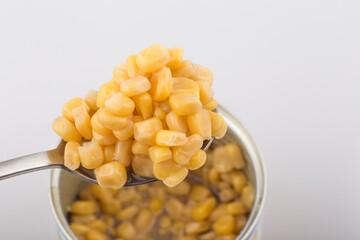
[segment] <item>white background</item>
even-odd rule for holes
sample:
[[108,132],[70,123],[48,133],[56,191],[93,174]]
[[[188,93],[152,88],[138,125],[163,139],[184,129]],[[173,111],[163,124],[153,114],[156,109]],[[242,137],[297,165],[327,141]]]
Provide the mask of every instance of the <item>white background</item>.
[[[52,120],[59,115],[62,104],[72,97],[84,95],[88,89],[96,89],[104,82],[110,79],[113,67],[128,56],[154,43],[162,43],[168,47],[179,45],[185,48],[185,57],[212,69],[215,75],[216,98],[248,127],[260,146],[267,165],[269,188],[264,223],[263,239],[360,239],[359,175],[360,167],[360,1],[336,0],[309,0],[293,1],[285,0],[263,1],[153,1],[116,1],[70,0],[56,1],[42,0],[22,1],[0,0],[0,161],[53,148],[59,139],[51,130]],[[48,196],[49,174],[45,171],[2,181],[0,185],[0,240],[25,239],[56,239],[56,228],[51,214]]]

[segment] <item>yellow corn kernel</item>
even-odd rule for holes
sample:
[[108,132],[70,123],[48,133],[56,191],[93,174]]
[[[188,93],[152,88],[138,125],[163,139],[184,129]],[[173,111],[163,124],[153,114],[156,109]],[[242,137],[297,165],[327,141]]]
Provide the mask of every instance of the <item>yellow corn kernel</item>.
[[152,198],[150,201],[149,205],[152,210],[156,212],[160,211],[162,208],[162,201],[158,198]]
[[172,174],[168,177],[162,180],[165,185],[169,187],[173,187],[179,184],[180,183],[187,177],[188,173],[188,169],[187,168],[183,168],[178,171]]
[[178,221],[174,221],[173,227],[172,231],[174,235],[179,235],[183,233],[184,231],[185,226],[185,222],[184,221],[176,220]]
[[184,145],[187,141],[187,139],[186,134],[181,132],[170,130],[161,130],[157,133],[156,138],[156,144],[160,146],[180,146]]
[[235,219],[233,216],[229,215],[225,216],[223,216],[216,221],[213,226],[213,228],[215,231],[217,233],[221,235],[226,235],[231,234],[234,232],[235,228]]
[[170,57],[170,61],[168,62],[166,66],[173,70],[179,68],[181,64],[183,57],[183,49],[184,48],[177,46],[170,49],[168,49]]
[[115,144],[115,143],[117,140],[113,134],[105,136],[102,135],[93,130],[92,135],[93,133],[93,140],[94,140],[101,145],[111,145]]
[[[185,230],[186,233],[190,235],[197,235],[207,231],[210,230],[211,226],[211,225],[209,222],[205,221],[196,221],[194,222],[190,222],[186,223]],[[198,238],[194,238],[195,240]]]
[[91,190],[94,196],[102,202],[106,202],[110,201],[113,197],[113,195],[111,191],[110,191],[111,189],[100,187],[102,186],[96,185],[91,185]]
[[98,207],[95,201],[88,201],[78,200],[74,202],[71,205],[70,210],[71,208],[71,213],[78,215],[85,215],[92,214],[98,211]]
[[126,69],[120,68],[115,68],[113,72],[113,78],[109,81],[114,84],[119,85],[126,80],[130,78],[129,77]]
[[231,161],[235,169],[240,169],[244,167],[246,163],[244,158],[243,157],[240,147],[236,144],[234,143],[230,143],[225,146],[225,151],[227,156]]
[[192,217],[194,220],[201,221],[206,219],[211,213],[214,209],[216,205],[216,199],[214,198],[209,198],[204,201],[198,204],[193,208],[192,213]]
[[213,78],[214,78],[213,74],[209,69],[198,64],[194,64],[193,66],[195,70],[195,74],[191,76],[192,79],[196,81],[203,81],[208,82],[211,86],[213,83]]
[[198,81],[196,82],[199,87],[200,91],[200,101],[204,104],[211,100],[211,99],[214,95],[214,93],[212,89],[210,84],[208,82],[202,81]]
[[73,141],[66,143],[64,153],[64,165],[68,168],[72,170],[76,170],[80,165],[80,159],[79,155],[78,148],[80,145],[78,142],[74,142]]
[[73,141],[78,142],[80,142],[82,138],[81,136],[73,124],[67,118],[63,117],[59,117],[54,120],[52,127],[55,133],[59,135],[65,142]]
[[195,170],[201,167],[205,164],[206,158],[206,153],[202,150],[200,150],[194,154],[189,161],[188,165],[187,166],[189,170]]
[[225,151],[225,147],[223,146],[215,148],[214,153],[214,159],[216,159],[217,160],[213,162],[214,167],[216,168],[218,172],[222,173],[226,173],[232,171],[234,166],[232,165],[230,160],[228,158]]
[[244,173],[242,172],[235,171],[231,172],[231,179],[233,188],[239,193],[241,193],[241,191],[246,184],[247,183],[247,179]]
[[116,214],[116,217],[118,221],[122,221],[131,219],[132,218],[138,213],[139,209],[140,208],[136,205],[132,205],[123,209]]
[[214,222],[221,218],[223,216],[224,216],[228,215],[226,209],[226,205],[224,204],[220,204],[222,205],[218,205],[212,213],[210,214],[209,219],[211,222]]
[[105,232],[107,228],[105,221],[98,219],[96,220],[95,220],[87,224],[87,226],[91,228],[101,232]]
[[117,161],[111,161],[113,162],[106,163],[95,169],[94,172],[96,176],[96,178],[100,186],[112,188],[116,189],[122,187],[126,183],[127,177],[126,169],[125,169],[124,165]]
[[235,217],[237,218],[236,219],[235,232],[240,233],[245,226],[247,222],[247,218],[246,215],[239,215]]
[[158,107],[157,106],[154,110],[153,116],[160,119],[161,120],[165,120],[166,116],[166,112],[160,108]]
[[[122,205],[121,201],[118,200],[114,198],[111,198],[101,202],[101,207],[104,213],[106,214],[113,215],[115,214],[121,209]],[[112,188],[111,190],[113,190]]]
[[217,106],[218,105],[216,100],[215,99],[211,99],[203,105],[204,108],[210,111],[213,111]]
[[144,144],[135,140],[132,145],[132,153],[135,155],[149,155],[149,151],[150,145],[146,144]]
[[175,162],[181,165],[183,165],[187,164],[193,155],[202,147],[203,143],[203,139],[200,135],[196,134],[194,134],[188,137],[188,141],[182,146],[173,148],[173,158]]
[[109,112],[118,116],[127,116],[131,114],[134,110],[135,109],[135,105],[132,99],[128,97],[124,94],[120,92],[117,93],[113,95],[105,101],[105,109]]
[[178,165],[172,160],[169,160],[161,162],[156,162],[153,164],[153,168],[155,177],[162,180],[167,178],[174,173],[178,172],[179,171],[183,168],[185,168],[179,165]]
[[126,96],[130,97],[134,96],[139,95],[148,91],[151,87],[151,85],[149,81],[146,77],[142,76],[136,76],[138,77],[131,78],[127,80],[126,80],[120,84],[120,89]]
[[214,112],[208,112],[210,113],[211,123],[211,131],[213,136],[217,138],[222,138],[226,133],[227,129],[227,125],[225,121],[222,116]]
[[98,122],[103,126],[106,128],[113,130],[120,130],[124,128],[130,123],[131,119],[131,113],[129,116],[125,116],[121,117],[115,115],[109,112],[104,109],[99,109],[96,114]]
[[211,183],[213,184],[219,181],[220,177],[220,173],[218,172],[216,168],[214,168],[214,167],[210,169],[208,173],[208,178],[210,182]]
[[247,209],[244,203],[243,202],[235,201],[237,202],[232,202],[227,204],[226,207],[226,211],[228,214],[235,215],[243,214],[247,213]]
[[95,141],[91,141],[93,142],[87,142],[83,143],[83,145],[79,147],[78,148],[80,159],[82,166],[83,166],[88,169],[92,169],[96,168],[102,164],[104,160],[104,157],[102,149],[99,144]]
[[149,91],[154,101],[163,101],[167,99],[170,95],[172,91],[172,89],[173,83],[170,69],[166,67],[162,67],[159,71],[153,73],[150,80],[151,85],[151,89]]
[[72,112],[73,109],[82,106],[84,106],[87,112],[89,112],[90,108],[82,98],[78,97],[77,97],[75,98],[74,98],[65,103],[62,108],[62,113],[63,117],[67,118],[70,122],[74,123],[74,118]]
[[176,198],[171,198],[165,202],[165,209],[168,214],[171,218],[176,220],[181,219],[185,208],[184,204],[178,199]]
[[187,133],[188,129],[188,127],[187,122],[185,117],[177,115],[173,110],[166,115],[166,121],[167,125],[170,130],[178,131],[180,132]]
[[135,220],[135,226],[138,230],[143,231],[148,228],[148,227],[152,221],[153,220],[153,216],[152,212],[148,209],[145,208],[139,211],[138,215]]
[[202,105],[200,101],[194,94],[188,93],[181,93],[179,94],[171,95],[169,99],[169,102],[172,109],[176,114],[182,116],[191,115],[196,113],[200,111],[202,107]]
[[181,62],[180,66],[176,69],[172,70],[172,76],[175,77],[184,77],[188,78],[194,75],[195,74],[195,70],[194,65],[190,60],[185,60]]
[[219,197],[221,201],[225,203],[225,202],[229,202],[235,199],[237,195],[235,191],[231,188],[219,187],[221,189],[219,193]]
[[171,111],[172,111],[171,107],[168,100],[163,101],[159,102],[158,103],[158,107],[163,110],[166,114],[170,112]]
[[242,200],[249,211],[251,209],[254,201],[255,196],[255,192],[254,188],[251,183],[249,183],[242,189],[241,194]]
[[142,116],[140,115],[137,115],[133,116],[133,122],[135,123],[140,122],[144,120]]
[[137,232],[135,228],[132,223],[128,221],[123,221],[116,229],[116,235],[119,237],[123,237],[125,239],[130,240],[135,238],[137,234]]
[[70,225],[70,227],[73,232],[76,236],[83,235],[90,231],[91,229],[91,228],[84,224],[73,222]]
[[206,187],[201,185],[194,185],[191,190],[189,197],[189,199],[196,201],[200,201],[203,200],[211,195],[211,191]]
[[136,63],[137,65],[142,71],[147,72],[152,72],[156,71],[160,69],[164,66],[170,61],[170,57],[168,49],[163,46],[163,45],[159,44],[155,44],[141,51],[136,57]]
[[159,224],[160,230],[162,230],[160,234],[165,234],[169,232],[172,224],[171,218],[168,216],[161,216],[159,220]]
[[134,125],[133,121],[130,120],[126,127],[120,130],[113,130],[113,133],[116,138],[121,141],[125,141],[131,138],[134,134]]
[[212,127],[210,115],[208,110],[203,109],[198,112],[194,114],[187,117],[187,121],[191,134],[198,134],[204,139],[211,139],[212,131]]
[[87,185],[80,191],[79,196],[80,200],[95,200],[95,196],[92,194],[90,185]]
[[84,106],[80,106],[80,107],[73,108],[72,113],[73,116],[75,120],[75,126],[78,131],[83,138],[89,140],[91,140],[93,136],[92,133],[92,129],[90,121],[91,119],[88,112]]
[[153,168],[153,164],[149,157],[147,155],[146,157],[142,156],[134,156],[131,163],[133,172],[137,175],[139,176],[148,177],[154,177]]
[[141,122],[135,123],[134,126],[134,139],[138,141],[145,144],[155,145],[156,141],[156,136],[158,132],[162,129],[163,129],[163,125],[160,119],[156,118],[151,118]]
[[149,153],[150,159],[154,162],[160,162],[172,159],[172,153],[169,147],[155,146],[149,148]]
[[139,69],[139,68],[136,63],[136,55],[129,55],[126,60],[126,67],[128,76],[131,78],[141,75],[143,75],[143,71]]
[[103,233],[99,231],[95,230],[90,230],[90,231],[86,233],[86,240],[106,240],[108,239],[106,235]]
[[137,113],[142,115],[143,119],[147,119],[151,117],[152,115],[152,100],[150,94],[147,92],[144,93],[136,96],[135,96],[132,98],[135,104],[135,106]]
[[115,145],[114,144],[112,145],[108,145],[103,147],[104,159],[104,163],[110,162],[114,160],[115,149]]
[[99,109],[98,108],[96,104],[98,92],[93,90],[89,90],[91,91],[88,91],[84,98],[84,99],[86,103],[90,108],[90,109],[95,111]]
[[132,157],[133,157],[132,150],[132,146],[133,140],[129,139],[130,140],[122,141],[117,141],[115,145],[115,149],[114,160],[118,161],[124,165],[126,167],[130,166]]
[[154,182],[156,183],[152,183],[150,188],[149,188],[148,192],[150,196],[150,197],[155,198],[155,197],[161,199],[159,200],[165,201],[166,196],[166,192],[164,186],[163,188],[163,184],[159,182]]
[[111,129],[109,129],[104,126],[99,122],[98,117],[98,116],[101,111],[97,111],[91,118],[91,126],[93,130],[94,131],[103,136],[106,136],[113,135]]
[[181,183],[174,187],[169,188],[168,186],[166,189],[166,191],[174,195],[181,196],[186,196],[190,193],[191,187],[190,183],[189,182],[185,180],[186,181],[182,181]]
[[105,105],[105,101],[114,94],[120,91],[120,86],[112,83],[106,83],[102,85],[101,85],[98,92],[97,96],[96,105],[99,108],[103,108]]
[[[74,222],[82,224],[87,224],[91,222],[96,220],[97,219],[95,215],[96,213],[92,214],[82,215],[78,215],[72,214],[71,217],[71,222]],[[91,201],[93,201],[92,199]]]
[[200,89],[198,84],[193,80],[188,78],[180,77],[175,77],[177,78],[173,78],[173,85],[172,94],[185,93],[191,93],[195,95],[198,99],[200,96]]

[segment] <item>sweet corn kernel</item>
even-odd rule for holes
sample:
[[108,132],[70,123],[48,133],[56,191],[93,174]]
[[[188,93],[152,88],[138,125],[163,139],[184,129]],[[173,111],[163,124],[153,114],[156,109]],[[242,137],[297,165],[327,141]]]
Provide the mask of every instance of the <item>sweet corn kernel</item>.
[[186,196],[190,193],[191,187],[190,183],[189,182],[185,180],[186,181],[183,181],[179,184],[177,186],[171,187],[167,187],[166,190],[167,192],[177,196]]
[[177,185],[181,182],[187,177],[188,173],[188,169],[186,168],[181,168],[180,170],[172,174],[168,177],[164,179],[163,178],[163,182],[166,186],[170,187],[173,187]]
[[220,173],[218,172],[216,168],[211,168],[208,173],[208,178],[210,182],[211,183],[213,184],[219,181],[220,177]]
[[155,198],[155,197],[161,199],[159,200],[165,201],[166,196],[166,192],[164,188],[163,189],[163,184],[159,182],[154,182],[156,183],[152,183],[152,187],[150,187],[148,192],[149,192],[150,197]]
[[172,221],[170,217],[168,216],[161,216],[159,220],[159,225],[161,229],[170,229]]
[[[104,213],[107,214],[113,215],[115,214],[121,209],[122,205],[121,201],[118,200],[114,198],[111,198],[101,202],[101,207]],[[112,190],[111,188],[110,190]]]
[[115,149],[115,145],[108,145],[103,147],[104,159],[104,163],[110,162],[114,160]]
[[163,101],[157,103],[160,104],[157,106],[161,109],[167,114],[171,111],[172,111],[171,107],[168,100]]
[[160,108],[158,107],[157,106],[154,110],[153,116],[160,119],[161,120],[165,120],[166,116],[166,112]]
[[175,113],[181,116],[191,115],[196,113],[200,111],[202,107],[202,105],[199,99],[194,95],[190,93],[182,93],[180,94],[170,95],[169,102],[171,107]]
[[167,50],[169,50],[170,60],[167,64],[166,66],[173,70],[179,68],[183,59],[183,48],[178,46],[177,46],[170,49]]
[[84,98],[84,99],[86,103],[90,108],[91,110],[96,111],[98,110],[98,108],[96,104],[98,92],[93,90],[89,90],[91,91],[88,91]]
[[115,147],[115,149],[114,160],[118,161],[121,163],[126,167],[130,166],[131,160],[133,156],[132,151],[132,146],[133,140],[128,140],[124,141],[117,141]]
[[230,176],[231,176],[232,185],[235,190],[239,193],[241,193],[241,191],[245,185],[246,185],[247,181],[245,174],[242,172],[237,171],[233,171]]
[[142,116],[140,115],[137,115],[133,116],[133,122],[135,123],[140,122],[144,120]]
[[94,196],[98,199],[103,202],[110,202],[113,197],[113,195],[109,188],[104,188],[98,185],[91,185],[91,190]]
[[153,211],[157,212],[161,210],[162,208],[162,201],[158,198],[152,198],[149,204],[149,206]]
[[153,215],[151,211],[149,209],[143,208],[145,209],[141,209],[137,216],[135,220],[135,226],[138,230],[143,231],[147,228],[148,228],[153,219]]
[[175,173],[182,169],[183,167],[179,165],[178,165],[172,160],[168,160],[166,161],[160,162],[156,162],[153,164],[153,168],[155,177],[162,180],[167,178],[174,173]]
[[91,230],[91,228],[84,224],[78,223],[73,222],[73,223],[70,224],[70,227],[74,234],[78,236],[80,235],[84,235],[85,234]]
[[172,219],[177,220],[181,219],[182,217],[185,206],[184,205],[181,201],[176,198],[171,198],[165,202],[165,210]]
[[218,114],[213,112],[208,112],[210,113],[211,123],[211,131],[213,136],[217,138],[222,138],[225,134],[227,130],[227,125],[225,121],[222,116]]
[[217,106],[218,105],[216,100],[214,99],[210,99],[208,102],[203,105],[204,108],[210,111],[213,111]]
[[121,63],[121,65],[122,66],[118,67],[119,65],[114,69],[113,74],[113,78],[109,81],[112,83],[119,85],[124,81],[128,79],[129,79],[129,77],[126,68],[125,64]]
[[103,233],[99,231],[95,230],[90,230],[90,231],[86,233],[86,240],[106,240],[108,239],[106,235]]
[[236,192],[231,188],[221,188],[220,192],[219,193],[219,197],[222,202],[229,202],[235,199],[236,197]]
[[193,208],[192,213],[192,217],[194,220],[201,221],[207,219],[211,213],[214,209],[216,205],[216,199],[214,198],[209,198],[204,201],[198,204]]
[[98,219],[96,220],[95,220],[87,224],[87,226],[91,228],[101,232],[105,232],[107,228],[107,226],[105,222],[105,221]]
[[187,117],[187,122],[191,133],[194,134],[198,134],[204,139],[211,139],[212,131],[211,133],[212,127],[209,111],[204,109],[203,109],[198,112],[194,114]]
[[227,204],[226,207],[226,211],[228,214],[235,215],[243,214],[247,213],[247,210],[245,204],[242,202],[236,201],[238,202],[232,202]]
[[122,221],[127,220],[132,218],[138,213],[139,209],[140,208],[136,205],[132,205],[128,207],[123,209],[116,214],[116,217],[118,221]]
[[75,127],[67,118],[63,117],[59,117],[54,120],[52,127],[55,133],[59,135],[65,142],[73,141],[78,142],[80,142],[82,138],[81,136]]
[[130,124],[131,118],[130,120],[131,115],[127,116],[120,117],[113,114],[109,112],[104,109],[101,109],[97,111],[96,116],[97,114],[97,119],[100,124],[106,128],[113,130],[120,130],[124,128],[129,124]]
[[204,165],[206,160],[206,153],[202,150],[200,150],[194,154],[189,161],[189,162],[187,166],[189,170],[194,170],[198,169]]
[[231,234],[234,232],[235,228],[235,219],[233,216],[229,215],[227,216],[223,216],[214,223],[213,228],[217,234],[224,235]]
[[231,161],[234,166],[235,169],[241,169],[241,168],[245,167],[245,161],[242,155],[241,149],[240,148],[237,144],[233,143],[232,143],[225,145],[225,151],[227,156]]
[[178,235],[182,235],[185,229],[185,223],[184,221],[176,220],[178,221],[174,221],[173,227],[172,232],[173,230],[173,234]]
[[[95,212],[94,214],[80,215],[76,215],[72,214],[71,217],[71,221],[74,222],[82,224],[87,224],[91,222],[96,220],[97,219],[95,215]],[[92,199],[91,201],[93,201]]]
[[134,126],[134,139],[138,141],[145,144],[155,145],[156,141],[156,136],[158,132],[162,129],[163,129],[163,125],[160,119],[156,118],[151,118],[141,122],[135,123]]
[[135,155],[149,155],[149,151],[150,145],[141,143],[141,142],[135,140],[132,145],[132,153]]
[[101,145],[111,145],[115,144],[115,143],[117,140],[113,134],[105,136],[102,135],[93,130],[92,135],[93,133],[93,140],[94,140]]
[[182,146],[173,148],[173,158],[176,163],[183,165],[187,164],[193,155],[202,147],[203,143],[203,139],[200,135],[196,134],[194,134],[188,137],[188,141]]
[[172,159],[172,153],[169,147],[154,146],[149,148],[149,153],[150,159],[154,162],[160,162]]
[[133,121],[130,120],[126,127],[120,130],[113,130],[113,133],[116,138],[121,141],[125,141],[131,139],[134,134],[134,125]]
[[112,130],[107,128],[101,124],[98,118],[100,111],[97,111],[91,118],[91,126],[94,131],[103,136],[106,136],[113,135],[112,132]]
[[189,199],[196,201],[200,201],[205,199],[206,198],[211,195],[211,191],[207,188],[203,186],[199,185],[194,185],[191,190],[189,197]]
[[133,171],[136,175],[146,177],[154,177],[153,168],[153,164],[149,157],[147,156],[134,156],[131,163]]
[[77,97],[75,98],[74,98],[65,103],[62,108],[62,113],[63,117],[67,118],[70,122],[74,123],[74,118],[72,112],[73,109],[81,106],[85,107],[86,111],[89,112],[90,108],[82,98],[78,97]]
[[127,178],[127,174],[124,165],[117,161],[111,161],[113,162],[106,163],[95,169],[94,172],[96,176],[96,178],[99,184],[100,185],[104,187],[115,188],[119,188],[123,186],[126,182]]
[[142,71],[147,72],[153,72],[158,70],[164,66],[170,61],[170,57],[168,49],[163,46],[163,45],[159,44],[155,44],[141,51],[136,57],[136,63],[137,65]]
[[252,208],[255,196],[255,191],[251,183],[248,183],[242,190],[241,192],[242,200],[249,211]]
[[181,62],[180,66],[176,69],[172,70],[172,76],[175,77],[184,77],[188,78],[194,75],[195,74],[195,70],[194,65],[190,60],[185,60]]
[[144,93],[136,96],[135,96],[132,98],[135,104],[136,111],[140,114],[142,115],[143,119],[147,119],[151,117],[152,117],[152,100],[150,94],[147,92]]
[[173,78],[173,85],[172,94],[187,93],[191,93],[195,95],[198,99],[200,96],[200,89],[198,84],[193,80],[188,78],[180,77],[177,77]]
[[95,141],[91,141],[93,142],[87,142],[83,143],[83,145],[79,147],[78,148],[80,159],[82,166],[83,166],[88,169],[92,169],[96,168],[102,164],[104,160],[104,157],[102,149],[99,144]]
[[163,101],[169,98],[170,94],[171,94],[172,90],[173,83],[170,69],[166,67],[162,67],[159,71],[153,73],[151,78],[150,81],[151,85],[151,89],[149,91],[154,101]]
[[222,173],[220,176],[221,180],[225,183],[232,184],[231,175],[231,174],[233,171],[229,174],[230,173]]
[[131,114],[134,111],[135,107],[133,100],[124,94],[120,92],[119,92],[109,97],[105,102],[105,109],[109,112],[118,116],[127,116]]
[[217,160],[213,162],[214,167],[216,168],[218,172],[223,173],[229,172],[233,169],[233,165],[228,163],[232,163],[231,162],[228,158],[225,151],[225,149],[222,145],[222,147],[219,147],[215,148],[214,153],[214,159],[216,159]]
[[102,85],[101,85],[98,92],[97,96],[96,105],[99,108],[103,108],[105,105],[105,101],[110,97],[116,93],[120,91],[120,86],[112,83],[106,83]]
[[137,232],[134,226],[131,222],[127,221],[123,221],[116,229],[116,234],[118,237],[122,237],[126,239],[130,240],[135,238],[137,234]]
[[91,119],[88,112],[84,106],[80,106],[80,107],[73,108],[72,113],[73,116],[75,120],[75,126],[78,131],[83,138],[89,140],[91,140],[93,136],[92,133],[92,129],[90,121]]
[[188,129],[187,120],[186,122],[186,117],[181,116],[177,115],[173,110],[166,115],[166,121],[167,125],[170,130],[178,131],[180,132],[187,133]]
[[161,130],[157,133],[156,138],[156,144],[160,146],[180,146],[184,145],[187,141],[187,139],[186,134],[181,132],[170,130]]
[[214,77],[212,72],[208,69],[207,68],[202,66],[198,64],[194,64],[193,66],[195,70],[195,74],[192,75],[191,78],[196,81],[203,81],[208,82],[211,86],[213,83],[213,77]]
[[151,85],[149,81],[146,77],[142,76],[138,76],[136,77],[131,78],[127,80],[126,80],[120,84],[120,88],[121,92],[125,94],[126,96],[130,97],[142,94],[148,91],[151,87]]
[[141,75],[143,75],[143,71],[140,70],[136,63],[136,55],[129,55],[126,60],[126,66],[128,77],[132,78]]
[[66,143],[64,153],[64,165],[68,168],[72,170],[76,170],[80,165],[80,159],[79,155],[78,148],[80,145],[78,142],[74,142],[73,141]]
[[239,233],[239,232],[243,231],[242,230],[245,226],[247,222],[247,218],[246,215],[239,215],[237,216],[236,217],[235,232]]
[[92,201],[87,201],[79,200],[72,203],[70,208],[72,213],[78,215],[86,215],[95,213],[98,209],[96,202]]
[[80,200],[95,200],[95,196],[92,194],[90,185],[85,186],[80,192],[79,195]]
[[216,221],[222,217],[228,215],[226,209],[226,205],[224,204],[220,204],[222,205],[218,205],[212,213],[210,214],[209,219],[211,222],[215,222]]
[[[195,222],[190,222],[186,223],[185,228],[185,232],[190,235],[197,235],[207,231],[210,230],[211,226],[211,225],[209,222],[205,221],[197,221]],[[195,240],[198,239],[194,237]]]
[[203,81],[199,81],[197,82],[196,82],[199,87],[200,91],[200,102],[201,100],[202,104],[206,104],[207,102],[211,100],[211,99],[214,95],[214,93],[212,89],[210,84],[207,82]]

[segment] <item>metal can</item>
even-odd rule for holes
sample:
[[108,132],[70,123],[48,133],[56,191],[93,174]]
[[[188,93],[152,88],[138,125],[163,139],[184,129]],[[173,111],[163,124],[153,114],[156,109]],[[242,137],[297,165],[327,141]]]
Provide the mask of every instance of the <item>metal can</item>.
[[[253,207],[248,220],[244,228],[235,240],[257,240],[261,238],[261,227],[264,207],[266,196],[266,176],[264,164],[260,152],[253,139],[241,122],[239,121],[221,106],[217,106],[217,112],[223,116],[228,126],[228,130],[224,138],[213,142],[213,145],[223,145],[230,142],[239,144],[242,147],[244,156],[247,162],[244,172],[252,183],[255,189],[255,197]],[[69,173],[58,169],[51,170],[50,183],[50,198],[52,210],[57,224],[59,239],[64,240],[77,240],[76,236],[72,232],[66,218],[67,212],[67,208],[75,198],[82,187],[86,184],[76,177]]]

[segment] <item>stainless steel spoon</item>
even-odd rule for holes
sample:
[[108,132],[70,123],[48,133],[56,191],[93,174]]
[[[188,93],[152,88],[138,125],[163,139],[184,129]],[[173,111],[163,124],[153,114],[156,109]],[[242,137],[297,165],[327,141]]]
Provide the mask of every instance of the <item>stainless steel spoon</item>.
[[[65,142],[61,141],[57,148],[52,150],[33,154],[12,159],[0,162],[0,180],[5,179],[23,174],[41,170],[46,169],[56,168],[60,168],[69,172],[83,180],[94,184],[98,184],[95,175],[93,171],[81,167],[75,171],[71,170],[64,165],[64,152]],[[135,175],[133,172],[129,172],[125,186],[133,186],[140,185],[153,182],[158,180],[155,178],[148,178]],[[205,141],[202,148],[205,152],[211,144],[214,138]]]

